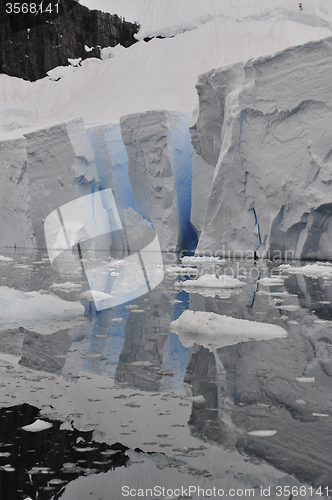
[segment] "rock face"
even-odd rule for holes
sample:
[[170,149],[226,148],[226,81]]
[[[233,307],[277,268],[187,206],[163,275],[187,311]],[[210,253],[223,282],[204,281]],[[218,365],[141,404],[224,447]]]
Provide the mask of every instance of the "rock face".
[[208,199],[205,220],[197,251],[237,255],[256,252],[260,256],[312,259],[332,259],[332,253],[332,171],[331,94],[330,89],[332,53],[332,37],[289,49],[272,56],[259,58],[208,72],[200,77],[197,86],[199,97],[199,114],[194,127],[194,144],[196,151],[207,163],[216,165],[211,189]]
[[166,111],[148,111],[148,112],[125,116],[120,121],[122,137],[127,150],[129,160],[128,169],[129,176],[132,187],[136,210],[151,222],[156,230],[163,250],[171,249],[187,248],[195,238],[190,222],[192,163],[192,149],[188,130],[190,115]]
[[[0,4],[0,73],[3,73],[32,81],[45,77],[47,72],[55,67],[68,65],[68,58],[77,58],[100,57],[100,48],[120,44],[127,48],[137,41],[134,37],[139,28],[137,24],[126,22],[117,16],[95,10],[91,11],[74,0],[62,0],[58,5],[58,15],[54,7],[52,13],[35,14],[6,14],[5,2]],[[93,49],[86,51],[86,46]]]

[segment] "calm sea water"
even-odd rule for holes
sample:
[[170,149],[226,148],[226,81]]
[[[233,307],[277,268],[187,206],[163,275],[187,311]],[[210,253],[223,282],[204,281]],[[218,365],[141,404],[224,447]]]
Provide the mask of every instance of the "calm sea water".
[[[227,274],[243,281],[243,287],[225,290],[201,289],[188,291],[184,282],[190,278],[169,271],[177,256],[165,255],[166,278],[157,288],[130,303],[97,312],[92,302],[79,296],[89,288],[81,268],[75,260],[60,272],[51,268],[46,253],[30,251],[9,252],[3,248],[0,253],[13,258],[12,262],[0,262],[0,364],[0,498],[5,499],[117,500],[123,498],[295,498],[321,498],[332,493],[332,276],[306,276],[283,269],[280,262],[227,260],[223,263],[198,265],[197,274]],[[220,340],[218,326],[213,334],[195,332],[175,333],[171,325],[185,310],[200,311],[238,320]],[[242,320],[280,326],[285,332],[283,338],[256,340],[250,336],[239,342],[233,329],[245,330],[247,324]],[[84,306],[81,314],[71,318],[49,319],[45,298],[51,295]],[[39,420],[52,425],[34,432],[22,428]],[[281,280],[262,285],[258,279],[279,276]],[[38,291],[33,303],[26,292]],[[290,265],[301,266],[313,263],[299,262]],[[17,296],[13,290],[26,293]]]

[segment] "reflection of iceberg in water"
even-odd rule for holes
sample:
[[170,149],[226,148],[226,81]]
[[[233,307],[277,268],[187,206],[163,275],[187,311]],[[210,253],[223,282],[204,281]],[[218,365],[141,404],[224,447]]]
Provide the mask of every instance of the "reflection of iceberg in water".
[[[189,423],[193,434],[200,439],[220,444],[230,449],[236,448],[240,451],[265,461],[303,481],[322,487],[332,487],[331,464],[332,460],[331,403],[331,376],[322,363],[330,349],[332,338],[328,324],[319,323],[311,324],[306,313],[301,323],[288,325],[288,338],[247,342],[223,347],[211,352],[204,347],[195,346],[190,348],[191,354],[185,381],[191,385],[194,396],[204,396],[205,404],[194,403]],[[253,431],[270,431],[277,430],[276,434],[265,437],[247,434]]]
[[143,295],[158,285],[164,277],[162,257],[158,238],[154,229],[145,225],[133,226],[122,224],[111,189],[106,189],[81,197],[62,206],[50,214],[45,220],[44,227],[47,246],[51,263],[57,259],[61,259],[64,250],[68,250],[77,244],[80,256],[89,284],[94,302],[97,310],[103,310],[127,302]]

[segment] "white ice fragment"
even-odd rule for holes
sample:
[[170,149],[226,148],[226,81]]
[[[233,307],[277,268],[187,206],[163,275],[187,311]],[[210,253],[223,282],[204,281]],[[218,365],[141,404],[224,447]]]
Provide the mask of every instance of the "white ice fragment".
[[206,274],[202,276],[195,280],[187,280],[182,282],[178,282],[174,284],[183,289],[188,288],[210,288],[219,289],[217,288],[225,289],[238,288],[242,287],[246,284],[237,279],[227,275],[222,275],[218,278],[214,275]]
[[284,283],[284,282],[283,278],[277,277],[270,277],[268,278],[263,278],[259,280],[258,279],[258,284],[260,284],[266,286],[272,286],[283,285]]
[[332,266],[330,263],[318,262],[314,264],[308,264],[304,266],[300,267],[293,267],[290,265],[282,265],[278,267],[284,271],[293,274],[302,274],[309,277],[315,277],[332,278]]
[[64,282],[66,283],[54,283],[50,288],[54,289],[67,290],[69,290],[68,291],[82,288],[82,285],[80,284],[68,282]]
[[220,264],[225,262],[225,260],[222,260],[216,257],[210,256],[186,256],[181,259],[183,265],[194,265],[202,263],[218,263]]
[[132,366],[147,367],[152,366],[154,365],[149,361],[137,361],[135,362],[130,363],[131,367]]
[[53,425],[54,424],[38,419],[33,423],[22,427],[22,431],[23,430],[30,432],[38,432],[51,428]]
[[196,268],[190,267],[170,266],[169,266],[165,268],[165,272],[170,274],[173,273],[181,275],[191,275],[195,276],[198,274],[198,270]]
[[12,262],[13,260],[12,258],[0,255],[0,261],[3,262]]
[[298,305],[293,305],[289,304],[287,305],[276,306],[279,308],[277,309],[288,311],[292,311],[300,309]]
[[171,331],[177,333],[181,342],[185,347],[189,347],[196,343],[204,346],[211,350],[215,348],[232,345],[253,340],[267,340],[277,338],[286,338],[287,334],[286,330],[279,326],[271,324],[233,318],[209,312],[185,310],[179,318],[171,323]]
[[199,395],[197,396],[188,397],[186,398],[188,401],[192,401],[193,403],[197,403],[202,404],[206,403],[206,400],[203,395]]
[[277,430],[258,430],[256,431],[251,431],[246,434],[252,436],[265,437],[274,436],[277,432]]
[[50,334],[62,328],[67,328],[71,325],[76,324],[81,324],[84,312],[84,307],[80,304],[76,302],[66,301],[58,297],[35,291],[31,292],[23,292],[4,286],[0,288],[0,330],[5,330],[19,326],[29,329],[41,334]]
[[308,403],[302,399],[298,399],[294,402],[297,404],[303,405]]
[[304,383],[314,383],[315,381],[315,377],[296,377],[296,381]]

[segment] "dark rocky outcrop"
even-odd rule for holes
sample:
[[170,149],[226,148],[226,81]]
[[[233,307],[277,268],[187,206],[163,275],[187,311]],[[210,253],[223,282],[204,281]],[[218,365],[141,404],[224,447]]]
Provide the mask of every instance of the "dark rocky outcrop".
[[[100,48],[120,44],[127,48],[137,41],[133,35],[138,32],[139,27],[138,23],[129,23],[117,16],[95,10],[91,11],[74,0],[59,0],[57,10],[54,6],[57,2],[53,0],[52,4],[53,8],[52,13],[24,14],[6,14],[6,1],[0,1],[0,73],[3,73],[32,81],[45,77],[47,72],[55,67],[62,65],[68,65],[68,58],[77,58],[100,57]],[[90,51],[85,51],[85,46],[94,48]]]

